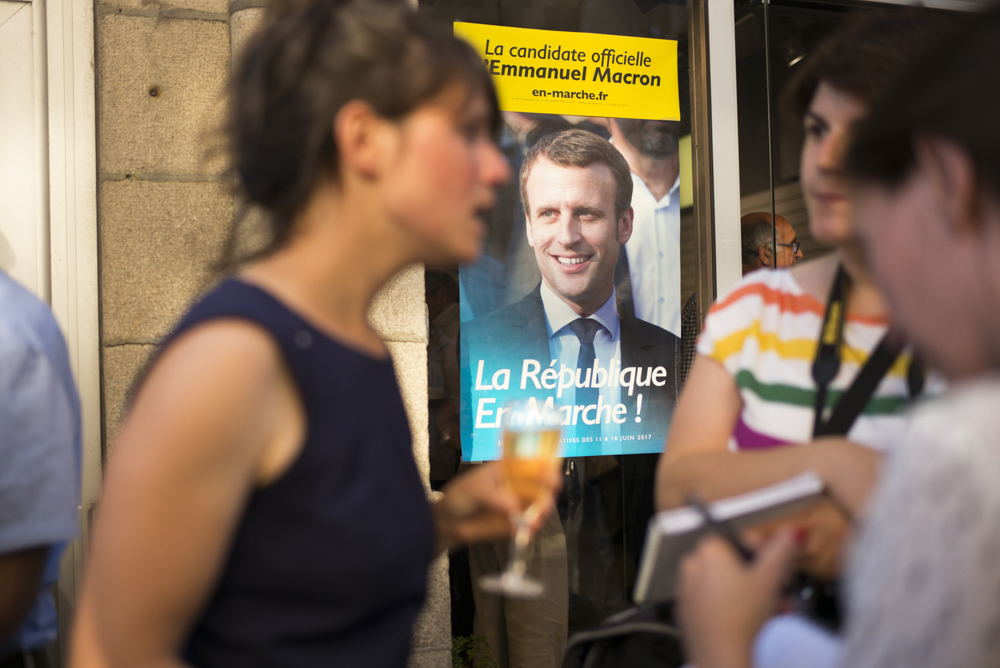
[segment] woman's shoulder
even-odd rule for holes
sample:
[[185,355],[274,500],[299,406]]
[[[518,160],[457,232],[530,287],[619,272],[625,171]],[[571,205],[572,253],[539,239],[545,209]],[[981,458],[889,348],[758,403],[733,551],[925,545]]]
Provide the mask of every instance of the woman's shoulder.
[[[278,414],[284,406],[281,400],[290,384],[279,349],[269,334],[249,321],[236,319],[213,319],[185,329],[160,350],[144,373],[119,436],[119,449],[135,448],[129,441],[155,441],[175,452],[174,456],[205,462],[218,454],[251,467],[268,443]],[[149,435],[151,429],[157,433],[155,439]]]
[[[996,485],[1000,462],[1000,417],[994,408],[1000,398],[1000,381],[995,375],[954,386],[945,396],[925,403],[914,412],[905,439],[891,453],[852,559],[850,577],[851,622],[847,635],[847,654],[842,665],[995,665],[996,645],[967,641],[971,638],[992,638],[1000,621],[1000,572],[994,567],[1000,545],[995,528],[1000,520],[1000,486]],[[947,602],[949,624],[942,624],[941,605],[928,605],[928,601]]]
[[350,347],[339,343],[271,290],[253,281],[245,280],[241,277],[222,280],[193,304],[168,338],[168,343],[194,329],[220,322],[231,323],[241,322],[246,332],[255,332],[254,336],[268,338],[275,350],[283,351],[286,356],[296,358],[297,352],[311,348],[317,339],[329,340],[346,350]]
[[[958,450],[976,447],[983,447],[1000,453],[1000,413],[993,409],[1000,403],[1000,374],[992,373],[987,375],[954,383],[943,392],[920,403],[913,412],[911,419],[911,431],[915,440],[924,443],[929,452],[934,452],[943,457],[951,456]],[[947,448],[941,449],[939,444],[943,441],[950,443]]]
[[160,347],[155,357],[151,360],[138,383],[144,385],[155,376],[160,383],[184,385],[183,377],[188,376],[187,388],[196,385],[213,386],[210,391],[227,391],[235,383],[260,387],[273,383],[284,368],[282,346],[273,326],[269,326],[269,313],[285,315],[265,293],[237,280],[227,279],[214,286],[192,305]]
[[727,318],[736,315],[742,318],[757,319],[765,308],[769,308],[796,313],[822,313],[822,307],[800,284],[796,277],[790,270],[763,268],[746,275],[734,286],[720,297],[711,309],[710,314],[717,317],[727,313]]
[[259,287],[233,277],[229,277],[222,280],[207,291],[192,305],[184,316],[178,323],[171,338],[192,327],[208,320],[231,318],[253,321],[266,329],[272,329],[294,318],[294,314],[284,304]]
[[167,345],[163,346],[148,370],[146,376],[158,376],[160,380],[178,388],[185,387],[190,390],[196,386],[210,387],[210,392],[231,390],[236,386],[261,388],[275,383],[285,366],[280,346],[271,333],[255,322],[237,317],[221,317],[199,321],[176,332]]
[[[742,349],[746,341],[757,338],[765,329],[772,334],[783,332],[787,334],[790,324],[800,322],[800,315],[810,319],[818,319],[821,314],[821,307],[803,291],[789,271],[764,268],[746,275],[731,289],[721,296],[708,312],[702,334],[699,338],[698,352],[721,362]],[[793,328],[796,332],[801,328],[796,323]]]
[[788,270],[789,276],[804,294],[808,295],[819,305],[825,305],[830,288],[841,262],[834,252],[821,257],[799,264]]
[[[995,514],[1000,520],[1000,487],[996,484],[1000,471],[1000,414],[994,409],[1000,402],[1000,374],[990,374],[957,382],[941,395],[921,401],[909,416],[907,430],[893,450],[884,472],[877,503],[892,507],[892,513],[912,512],[914,503],[925,504],[919,515],[927,516],[949,514],[949,507],[960,501],[963,495],[970,495],[992,505]],[[935,490],[930,494],[912,494],[917,490]],[[942,521],[951,522],[946,516]]]

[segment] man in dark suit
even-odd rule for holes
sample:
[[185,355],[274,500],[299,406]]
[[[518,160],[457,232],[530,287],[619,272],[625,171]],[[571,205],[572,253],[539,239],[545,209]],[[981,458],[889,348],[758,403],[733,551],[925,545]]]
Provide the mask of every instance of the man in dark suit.
[[496,404],[478,402],[494,388],[490,378],[493,369],[509,368],[514,382],[510,389],[541,398],[552,396],[561,404],[572,406],[566,428],[567,454],[580,455],[650,451],[648,440],[660,445],[665,437],[677,393],[676,361],[679,356],[679,338],[661,328],[636,318],[617,304],[614,277],[621,246],[628,241],[632,230],[632,180],[628,165],[612,144],[587,131],[571,130],[546,136],[533,147],[524,161],[520,175],[521,200],[526,216],[528,238],[543,281],[522,300],[465,324],[462,331],[463,367],[467,377],[466,415],[475,430],[491,422]]
[[[618,318],[621,345],[620,362],[615,364],[615,370],[636,369],[643,386],[634,386],[635,372],[630,373],[634,390],[629,396],[627,386],[621,397],[627,419],[620,424],[620,436],[649,436],[653,442],[661,445],[666,436],[677,394],[675,360],[679,358],[679,339],[665,330],[638,319],[622,310]],[[474,379],[479,359],[516,360],[515,370],[523,370],[523,360],[536,360],[543,371],[551,361],[547,321],[540,285],[519,302],[500,309],[489,316],[467,323],[463,328],[463,346],[470,354],[466,357],[474,362],[463,367]],[[592,445],[584,444],[573,451],[577,455],[594,455],[616,450],[615,446],[601,448],[599,442],[591,441]],[[555,388],[545,388],[532,394],[540,398],[556,395],[558,380]],[[634,450],[635,441],[628,440],[620,442],[624,451]],[[643,395],[640,423],[636,421],[638,395]],[[528,388],[534,388],[533,379],[541,374],[529,373]],[[663,387],[653,386],[651,376],[664,383]],[[656,368],[666,369],[666,375],[656,374]],[[584,416],[578,415],[578,426]],[[586,368],[581,375],[586,378]]]
[[[467,460],[497,457],[498,424],[495,417],[506,396],[551,397],[564,407],[566,474],[559,510],[562,526],[542,530],[529,570],[540,575],[551,593],[568,592],[568,629],[572,631],[588,627],[628,605],[627,592],[651,509],[656,454],[620,457],[624,454],[660,452],[677,396],[676,362],[679,358],[679,338],[659,327],[638,319],[617,304],[614,277],[619,254],[632,233],[632,179],[626,159],[607,140],[587,131],[569,130],[544,137],[528,152],[520,172],[521,201],[526,215],[526,233],[543,280],[524,299],[462,325],[463,403]],[[534,616],[512,634],[510,609],[501,614],[484,611],[483,617],[505,629],[508,652],[547,643],[555,633]],[[503,562],[503,545],[469,550],[474,572],[483,572]],[[558,615],[556,602],[547,601],[549,616]],[[564,545],[560,571],[558,549],[551,545]]]

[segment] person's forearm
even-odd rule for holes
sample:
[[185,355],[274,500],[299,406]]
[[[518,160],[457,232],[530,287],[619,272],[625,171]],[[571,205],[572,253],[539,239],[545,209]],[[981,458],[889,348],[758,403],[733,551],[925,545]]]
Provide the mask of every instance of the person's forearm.
[[7,638],[19,629],[37,600],[49,548],[46,546],[0,555],[0,638]]
[[666,453],[661,460],[657,477],[657,508],[661,510],[679,507],[685,504],[689,494],[695,493],[708,500],[726,497],[751,491],[790,478],[809,469],[812,460],[807,447],[790,446],[751,452],[710,451],[693,452],[672,457]]
[[782,481],[811,469],[823,480],[832,498],[851,516],[861,514],[877,479],[882,456],[872,449],[852,443],[842,438],[828,438],[803,446],[778,447],[760,451],[731,452],[727,451],[694,452],[673,457],[665,454],[660,463],[657,479],[657,506],[660,510],[683,506],[688,495],[694,492],[709,500],[743,493]]
[[692,658],[691,664],[698,668],[752,668],[751,646],[744,647],[745,642],[732,640],[725,642],[716,643],[707,651],[700,656]]
[[810,448],[812,457],[810,467],[824,480],[829,497],[841,508],[850,519],[864,514],[871,495],[876,485],[881,468],[883,454],[869,448],[853,443],[842,438],[826,438],[815,442]]
[[[67,668],[114,668],[118,666],[141,666],[145,668],[192,668],[178,657],[176,652],[165,651],[135,653],[129,646],[139,634],[126,632],[111,634],[103,640],[97,630],[97,621],[93,607],[91,594],[86,584],[80,595],[78,607],[76,611],[73,630],[70,636],[70,655]],[[117,646],[108,648],[107,642]],[[117,660],[112,660],[111,656],[116,656]]]
[[463,544],[456,531],[455,522],[451,519],[451,514],[444,502],[444,495],[439,492],[432,496],[431,502],[431,508],[435,529],[435,554],[454,549]]

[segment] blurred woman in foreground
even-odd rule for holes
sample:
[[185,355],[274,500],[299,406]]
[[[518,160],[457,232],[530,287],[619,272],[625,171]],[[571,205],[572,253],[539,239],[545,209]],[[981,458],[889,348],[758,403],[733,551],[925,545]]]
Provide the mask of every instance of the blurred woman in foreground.
[[[670,435],[658,469],[658,508],[682,506],[690,492],[712,499],[749,491],[812,469],[826,481],[832,501],[825,501],[793,520],[806,533],[799,566],[826,579],[840,571],[840,553],[850,514],[862,505],[876,474],[881,452],[899,437],[904,422],[900,411],[917,392],[910,355],[904,351],[873,386],[858,415],[841,430],[827,429],[862,369],[872,365],[883,340],[892,341],[884,298],[866,267],[854,234],[853,215],[843,171],[843,155],[852,127],[866,115],[869,107],[940,27],[936,19],[918,12],[856,16],[849,25],[817,48],[790,83],[785,107],[803,122],[805,133],[799,174],[813,237],[835,249],[832,253],[786,270],[763,269],[748,275],[711,308],[698,344],[698,355],[674,415]],[[823,332],[839,333],[843,343],[825,360],[833,369],[822,390],[814,370]],[[844,435],[848,438],[818,438],[824,434]],[[833,313],[835,298],[841,308]],[[805,444],[811,447],[779,447]]]
[[[856,181],[852,198],[860,240],[895,319],[922,353],[953,382],[948,394],[917,409],[890,455],[848,571],[847,632],[840,664],[852,668],[942,666],[981,668],[1000,664],[1000,337],[1000,70],[1000,12],[967,17],[964,27],[917,60],[860,127],[846,165]],[[752,637],[772,612],[786,567],[796,553],[795,541],[786,531],[764,546],[753,565],[745,568],[726,544],[710,538],[684,563],[681,613],[692,662],[700,668],[749,667]]]
[[123,425],[106,480],[74,643],[74,665],[155,666],[405,666],[414,621],[424,599],[427,568],[435,552],[464,541],[507,535],[516,498],[500,486],[495,464],[455,480],[433,505],[428,504],[412,455],[407,418],[386,346],[366,320],[373,297],[401,268],[416,262],[446,264],[476,259],[485,230],[482,218],[510,169],[492,139],[499,119],[493,85],[473,49],[399,2],[274,0],[235,73],[230,120],[232,159],[242,197],[267,212],[274,243],[194,306],[160,350]]

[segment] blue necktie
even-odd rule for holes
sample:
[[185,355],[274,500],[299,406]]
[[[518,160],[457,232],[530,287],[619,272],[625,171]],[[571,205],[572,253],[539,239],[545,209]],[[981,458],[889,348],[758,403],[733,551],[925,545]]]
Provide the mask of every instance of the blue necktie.
[[[573,330],[580,342],[580,348],[577,361],[577,372],[580,382],[584,381],[592,371],[596,357],[596,353],[593,341],[597,333],[603,326],[596,320],[581,318],[570,323],[569,327]],[[579,406],[597,405],[600,391],[591,381],[589,387],[576,387],[574,403]],[[579,436],[588,436],[599,437],[601,433],[600,424],[588,425],[583,422],[582,412],[577,422],[575,434]],[[587,415],[592,418],[597,417],[592,410]]]

